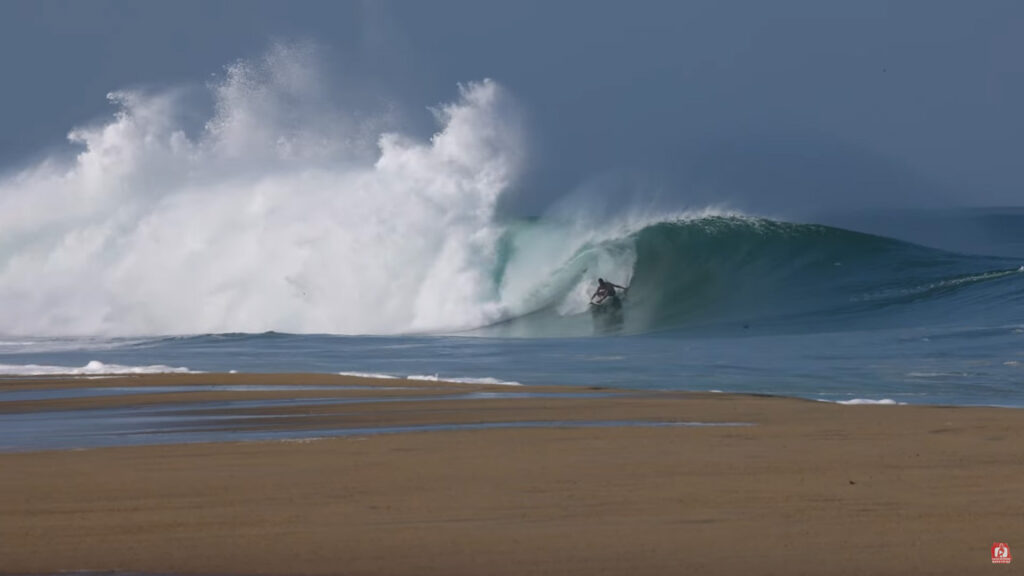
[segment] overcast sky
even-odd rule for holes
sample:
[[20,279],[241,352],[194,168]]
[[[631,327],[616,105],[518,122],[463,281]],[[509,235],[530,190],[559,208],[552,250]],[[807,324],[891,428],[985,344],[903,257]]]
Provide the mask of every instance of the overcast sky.
[[0,2],[0,65],[5,74],[0,99],[0,167],[15,168],[62,145],[69,129],[112,113],[105,94],[118,88],[200,85],[236,59],[257,56],[275,40],[310,40],[323,47],[330,69],[346,90],[394,99],[417,123],[410,130],[430,130],[426,106],[453,99],[456,83],[490,77],[505,85],[527,112],[532,138],[531,170],[513,202],[524,211],[539,210],[549,199],[573,189],[652,187],[693,202],[721,200],[764,210],[824,211],[882,204],[1024,204],[1024,111],[1024,3],[1015,0],[888,2],[777,1],[564,2],[559,1],[449,2]]

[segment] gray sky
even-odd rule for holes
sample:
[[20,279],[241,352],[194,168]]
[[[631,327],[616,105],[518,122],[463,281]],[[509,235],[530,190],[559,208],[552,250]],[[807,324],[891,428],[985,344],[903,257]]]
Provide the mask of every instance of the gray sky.
[[[425,2],[0,2],[0,63],[5,75],[0,99],[0,166],[11,169],[61,145],[70,128],[111,113],[105,93],[122,87],[200,84],[235,59],[257,56],[274,40],[311,40],[323,46],[332,72],[347,90],[389,97],[414,113],[454,97],[456,83],[491,76],[509,89],[527,112],[533,139],[532,170],[508,205],[518,212],[539,212],[551,199],[574,189],[619,194],[651,189],[684,204],[719,201],[768,212],[805,214],[879,205],[1024,204],[1024,180],[1020,166],[1024,150],[1024,3],[1013,0],[888,2],[762,1],[631,2],[451,1]],[[426,113],[410,115],[420,132],[431,127]]]

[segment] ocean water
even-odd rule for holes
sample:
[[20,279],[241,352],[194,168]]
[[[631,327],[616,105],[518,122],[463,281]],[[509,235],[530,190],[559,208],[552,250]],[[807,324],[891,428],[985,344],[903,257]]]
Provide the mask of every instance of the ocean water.
[[[357,114],[333,108],[314,67],[280,47],[261,60],[236,62],[210,88],[212,114],[201,123],[174,91],[114,92],[115,115],[70,133],[76,155],[50,158],[0,174],[0,374],[99,374],[173,371],[318,372],[655,389],[714,390],[788,395],[833,401],[1024,405],[1024,210],[1017,208],[918,208],[827,213],[827,191],[823,191],[821,218],[787,218],[785,205],[772,217],[722,206],[688,206],[684,189],[669,203],[567,191],[540,213],[525,217],[499,208],[521,183],[531,157],[520,108],[506,89],[490,79],[462,85],[453,101],[432,108],[438,127],[432,136],[403,132],[388,115]],[[587,302],[599,276],[630,288],[618,309],[593,311]]]
[[[1021,257],[968,255],[822,225],[796,224],[745,217],[708,216],[649,224],[636,231],[581,247],[550,275],[558,287],[532,310],[478,327],[454,332],[363,336],[267,332],[141,337],[9,337],[0,341],[0,373],[55,373],[96,374],[141,371],[339,372],[398,377],[493,380],[515,383],[765,393],[834,401],[887,401],[907,403],[1024,406],[1024,270]],[[620,310],[611,311],[566,307],[593,263],[632,253],[618,280],[631,286]],[[511,229],[510,246],[537,232],[528,223]],[[506,248],[494,277],[501,278],[515,259],[514,248]],[[976,218],[979,211],[967,211],[965,218]]]

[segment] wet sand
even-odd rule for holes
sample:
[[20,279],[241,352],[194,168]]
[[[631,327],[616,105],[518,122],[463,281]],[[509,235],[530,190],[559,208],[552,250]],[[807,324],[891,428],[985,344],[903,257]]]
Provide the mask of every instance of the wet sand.
[[[110,570],[168,574],[377,574],[386,575],[569,574],[971,574],[1016,570],[990,564],[989,547],[996,541],[1024,547],[1024,411],[1012,409],[837,405],[783,398],[711,394],[610,392],[551,387],[503,387],[303,375],[168,375],[93,380],[72,379],[0,380],[0,420],[33,413],[71,416],[86,410],[115,408],[130,411],[175,404],[177,414],[211,413],[238,428],[299,433],[286,441],[205,443],[0,453],[0,574],[53,573],[65,570]],[[215,389],[4,402],[2,392],[93,387],[210,386]],[[532,421],[537,427],[354,435],[321,439],[317,430]],[[613,423],[745,423],[749,426],[617,426]],[[223,391],[217,385],[295,386],[285,390]],[[305,397],[310,403],[232,404],[236,400],[278,400]],[[556,422],[603,422],[602,427],[573,428],[543,425]],[[321,403],[324,398],[363,399],[358,403]]]

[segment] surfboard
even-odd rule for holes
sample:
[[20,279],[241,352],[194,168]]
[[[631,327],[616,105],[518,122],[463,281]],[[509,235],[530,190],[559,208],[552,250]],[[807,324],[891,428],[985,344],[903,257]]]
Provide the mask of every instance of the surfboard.
[[625,294],[620,295],[616,294],[598,302],[592,301],[590,303],[591,309],[595,311],[612,310],[621,309],[622,303],[622,299]]

